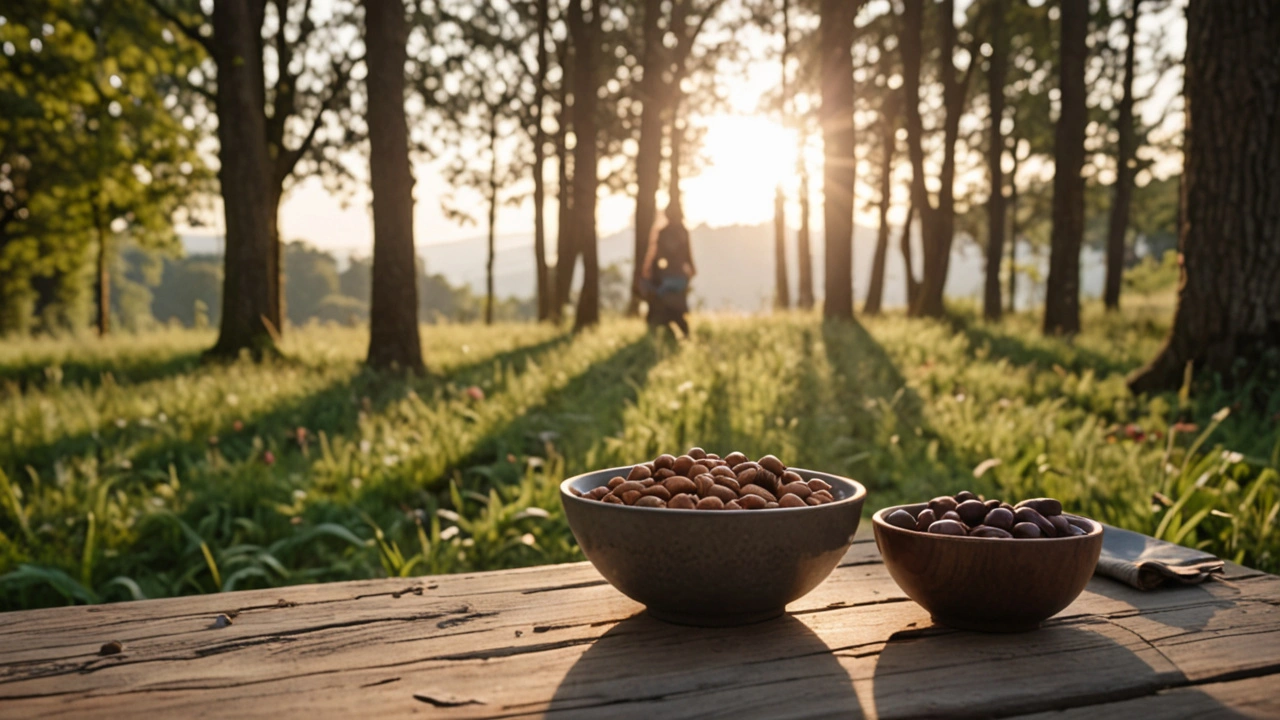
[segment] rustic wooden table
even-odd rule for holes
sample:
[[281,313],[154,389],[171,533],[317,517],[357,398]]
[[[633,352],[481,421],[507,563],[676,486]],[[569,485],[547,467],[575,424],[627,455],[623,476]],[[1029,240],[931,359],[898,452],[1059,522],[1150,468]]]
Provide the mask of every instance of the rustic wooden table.
[[[777,620],[742,628],[705,630],[668,625],[645,616],[641,607],[615,591],[586,563],[467,575],[365,581],[119,604],[0,614],[0,717],[88,716],[365,717],[420,714],[432,717],[511,717],[548,714],[579,717],[1005,717],[1038,713],[1054,717],[1280,717],[1280,577],[1229,565],[1228,582],[1142,593],[1098,577],[1076,602],[1038,631],[1016,635],[984,635],[935,627],[924,610],[903,596],[882,566],[874,542],[863,533],[831,578]],[[100,646],[116,639],[124,646],[120,654],[99,655]],[[217,627],[220,612],[234,618],[231,626]]]

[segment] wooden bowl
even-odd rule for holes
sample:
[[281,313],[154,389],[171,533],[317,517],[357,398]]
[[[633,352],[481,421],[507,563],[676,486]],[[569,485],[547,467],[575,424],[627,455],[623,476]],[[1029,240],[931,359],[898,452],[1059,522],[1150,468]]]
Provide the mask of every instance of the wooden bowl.
[[627,596],[645,605],[654,617],[679,624],[701,626],[731,626],[763,621],[783,614],[786,605],[811,591],[831,573],[852,543],[866,495],[865,487],[851,479],[790,467],[805,479],[819,478],[831,485],[835,502],[800,508],[713,511],[636,507],[599,502],[574,496],[570,487],[584,493],[632,470],[629,466],[579,475],[561,483],[561,498],[570,527],[584,553],[605,579]]
[[1069,522],[1086,530],[1086,535],[1040,539],[998,539],[951,536],[902,529],[888,524],[884,519],[898,508],[917,514],[927,503],[882,508],[872,517],[875,540],[891,577],[907,595],[930,612],[934,622],[956,628],[992,632],[1017,632],[1035,629],[1045,620],[1067,607],[1083,590],[1092,576],[1102,548],[1103,529],[1100,523],[1084,517],[1065,515]]

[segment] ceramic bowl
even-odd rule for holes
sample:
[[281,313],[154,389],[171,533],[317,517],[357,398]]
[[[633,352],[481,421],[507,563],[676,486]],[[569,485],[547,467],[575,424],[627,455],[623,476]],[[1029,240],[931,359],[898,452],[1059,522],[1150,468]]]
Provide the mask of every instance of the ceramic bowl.
[[617,590],[645,605],[652,616],[674,623],[699,626],[732,626],[762,621],[783,614],[786,605],[809,592],[831,573],[852,543],[867,491],[856,481],[819,472],[789,467],[805,479],[819,478],[831,485],[835,502],[800,508],[718,511],[636,507],[599,502],[574,496],[570,489],[585,493],[631,471],[631,466],[591,472],[565,480],[560,487],[562,501],[571,530],[590,562]]
[[1102,548],[1103,530],[1101,523],[1079,516],[1065,515],[1069,522],[1087,531],[1085,535],[1039,539],[996,539],[941,535],[902,529],[887,523],[884,518],[900,508],[915,514],[928,505],[921,503],[884,508],[873,515],[873,527],[877,545],[890,575],[906,595],[929,611],[935,622],[956,628],[993,632],[1014,632],[1035,629],[1045,620],[1067,607],[1083,591],[1094,571]]

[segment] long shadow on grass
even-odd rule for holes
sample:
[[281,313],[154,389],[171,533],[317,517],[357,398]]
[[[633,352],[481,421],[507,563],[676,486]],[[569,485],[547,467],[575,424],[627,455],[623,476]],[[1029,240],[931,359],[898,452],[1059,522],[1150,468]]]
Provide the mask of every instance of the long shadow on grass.
[[516,481],[522,473],[521,456],[543,456],[550,444],[565,457],[568,472],[583,469],[584,454],[602,439],[615,434],[622,429],[624,412],[629,403],[634,402],[646,382],[649,371],[663,356],[671,344],[663,339],[645,335],[623,346],[607,358],[595,363],[560,389],[549,393],[539,405],[529,408],[511,422],[496,428],[478,440],[471,451],[444,474],[444,478],[460,478],[470,487]]
[[55,384],[93,388],[102,385],[107,377],[123,384],[137,384],[191,372],[199,368],[200,354],[199,350],[159,356],[108,357],[60,362],[54,361],[32,361],[6,366],[0,365],[0,385],[11,383],[23,392]]
[[[243,426],[237,432],[226,421],[216,426],[197,426],[162,442],[144,445],[128,458],[130,474],[165,474],[170,463],[180,472],[207,458],[211,438],[217,438],[219,452],[228,457],[244,457],[253,451],[254,438],[263,437],[269,445],[282,444],[287,448],[285,433],[301,426],[313,437],[320,432],[334,438],[357,430],[361,412],[375,414],[413,391],[426,398],[446,384],[471,385],[490,379],[489,393],[500,392],[508,376],[497,369],[509,366],[521,373],[532,358],[555,351],[573,337],[566,333],[529,345],[477,359],[442,373],[429,373],[424,376],[382,374],[362,369],[317,391],[276,405],[262,413],[242,418]],[[42,474],[60,460],[96,456],[100,470],[116,458],[106,455],[111,447],[127,441],[128,433],[140,432],[136,427],[118,428],[108,425],[99,433],[85,432],[64,436],[53,442],[9,451],[9,456],[0,460],[10,477],[26,476],[18,471],[29,465]]]
[[910,386],[885,350],[858,321],[828,322],[822,326],[825,354],[832,373],[832,391],[849,422],[848,435],[840,440],[847,446],[844,470],[875,492],[888,494],[872,499],[866,509],[872,510],[901,501],[914,501],[963,488],[971,465],[954,454],[946,440],[930,428],[923,415],[924,402]]
[[1056,365],[1073,372],[1080,373],[1091,369],[1100,377],[1131,371],[1133,366],[1079,346],[1060,344],[1055,347],[1047,347],[1028,343],[1022,338],[998,331],[971,317],[953,314],[947,320],[955,332],[964,334],[969,342],[968,354],[972,357],[979,348],[985,346],[989,348],[991,356],[1008,360],[1012,364],[1020,366],[1035,364],[1040,367],[1049,368]]

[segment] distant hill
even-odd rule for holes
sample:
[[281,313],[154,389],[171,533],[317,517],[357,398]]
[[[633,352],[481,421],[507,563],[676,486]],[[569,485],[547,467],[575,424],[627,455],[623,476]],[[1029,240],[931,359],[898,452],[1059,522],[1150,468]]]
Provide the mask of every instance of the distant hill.
[[[753,312],[773,306],[773,231],[770,223],[749,226],[697,227],[691,230],[693,254],[699,272],[692,285],[691,305],[705,310]],[[475,293],[484,292],[486,239],[476,238],[418,247],[430,273],[441,273],[453,284],[468,284]],[[532,236],[504,235],[496,239],[495,286],[499,297],[529,298],[536,292]],[[946,290],[948,297],[980,298],[984,275],[982,251],[974,242],[957,237]],[[855,227],[854,250],[855,293],[860,303],[866,291],[877,236],[873,228]],[[599,238],[598,255],[602,268],[616,263],[631,271],[633,232],[630,228]],[[885,307],[899,307],[905,304],[903,266],[897,246],[897,231],[895,227],[886,266]],[[1101,295],[1104,270],[1102,253],[1087,247],[1082,255],[1083,292],[1087,296]],[[217,237],[183,236],[183,244],[189,254],[221,253],[223,243]],[[815,292],[822,297],[823,241],[821,232],[814,232],[812,246]],[[1019,306],[1040,305],[1043,287],[1025,278],[1019,278]],[[792,299],[794,303],[798,277],[794,231],[788,237]],[[1019,246],[1020,263],[1029,257],[1030,247]],[[917,274],[921,266],[918,251],[914,261]],[[338,256],[339,264],[345,266],[349,258]]]

